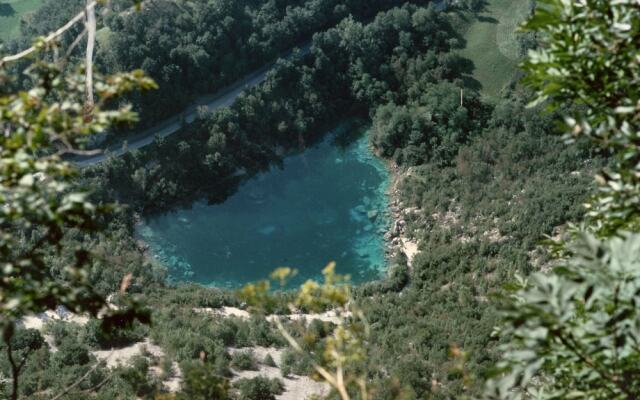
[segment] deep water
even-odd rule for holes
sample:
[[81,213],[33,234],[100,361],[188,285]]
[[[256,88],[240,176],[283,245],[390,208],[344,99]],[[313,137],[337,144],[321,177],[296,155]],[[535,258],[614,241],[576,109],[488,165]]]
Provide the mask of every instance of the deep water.
[[375,279],[383,272],[385,264],[383,236],[389,225],[386,193],[389,175],[385,166],[370,152],[365,131],[333,133],[323,142],[299,154],[285,158],[282,169],[274,168],[249,180],[222,204],[212,205],[197,203],[190,209],[181,210],[146,220],[138,229],[138,235],[149,244],[152,254],[168,267],[171,281],[190,281],[212,286],[234,288],[249,282],[267,278],[270,272],[279,266],[289,266],[300,271],[293,283],[316,277],[329,261],[337,261],[337,271],[342,274],[350,274],[354,283]]

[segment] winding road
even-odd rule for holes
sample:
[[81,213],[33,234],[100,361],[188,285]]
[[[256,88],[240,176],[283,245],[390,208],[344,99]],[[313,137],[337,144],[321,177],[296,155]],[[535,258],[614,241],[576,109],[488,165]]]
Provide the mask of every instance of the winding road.
[[[276,62],[273,62],[248,75],[239,81],[213,94],[198,97],[191,106],[179,113],[160,122],[155,126],[130,136],[110,146],[98,155],[79,157],[74,159],[77,166],[81,168],[97,164],[112,156],[119,156],[129,151],[136,150],[153,143],[156,137],[165,138],[175,133],[181,129],[184,122],[191,123],[195,120],[200,107],[205,107],[211,112],[230,105],[246,90],[256,86],[265,80],[268,72],[275,66]],[[438,11],[446,11],[446,3],[442,0],[435,0],[433,3]],[[311,41],[299,46],[301,54],[305,55],[310,52]],[[281,54],[279,58],[287,59],[292,57],[295,47]]]
[[[191,123],[196,119],[200,106],[212,111],[229,106],[246,90],[256,86],[265,80],[268,73],[277,63],[273,62],[253,72],[237,82],[213,94],[202,96],[186,109],[170,118],[164,120],[152,127],[128,137],[110,146],[104,151],[97,155],[75,158],[75,163],[79,168],[83,168],[100,163],[111,156],[119,156],[129,151],[140,149],[154,142],[156,137],[165,138],[179,131],[183,126],[184,121]],[[311,43],[307,43],[299,47],[301,55],[310,53]],[[294,48],[284,53],[278,57],[286,59],[293,57]]]

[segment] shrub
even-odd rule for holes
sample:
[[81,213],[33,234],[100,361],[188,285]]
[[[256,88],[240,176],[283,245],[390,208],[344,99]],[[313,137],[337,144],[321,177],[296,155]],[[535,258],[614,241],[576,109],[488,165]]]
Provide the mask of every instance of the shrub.
[[62,366],[84,365],[90,362],[90,356],[88,348],[84,345],[70,340],[66,340],[58,347],[58,351],[54,354],[54,360]]
[[267,354],[264,359],[263,362],[265,365],[272,367],[277,367],[277,365],[274,360],[270,354]]
[[199,361],[188,361],[181,364],[181,369],[183,373],[183,382],[182,391],[177,395],[177,399],[181,400],[204,399],[208,399],[225,400],[229,399],[228,392],[229,387],[228,380],[222,377],[217,374],[214,366],[209,363],[203,363]]
[[265,377],[258,377],[250,379],[241,379],[234,384],[240,391],[240,398],[247,400],[275,400],[277,395],[281,394],[284,389],[283,383],[277,379],[269,379]]
[[239,352],[236,352],[232,355],[231,364],[232,367],[238,370],[258,370],[257,362],[254,355],[252,351],[243,351]]

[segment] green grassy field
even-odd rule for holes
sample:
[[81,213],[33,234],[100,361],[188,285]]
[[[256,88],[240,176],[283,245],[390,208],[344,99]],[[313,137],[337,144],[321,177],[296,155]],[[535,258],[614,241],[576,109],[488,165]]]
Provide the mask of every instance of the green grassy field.
[[496,96],[512,78],[516,70],[519,56],[515,30],[520,23],[527,17],[530,4],[529,0],[488,0],[485,9],[475,18],[460,27],[468,44],[462,52],[463,56],[473,61],[475,67],[472,77],[482,85],[482,93],[490,98]]
[[19,31],[21,17],[26,14],[35,10],[42,5],[43,0],[0,0],[0,40],[7,40],[15,37],[21,32]]

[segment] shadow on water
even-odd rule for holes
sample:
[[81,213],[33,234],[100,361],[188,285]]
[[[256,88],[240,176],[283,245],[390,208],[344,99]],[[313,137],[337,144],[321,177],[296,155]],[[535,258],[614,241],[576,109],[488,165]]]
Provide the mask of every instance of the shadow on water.
[[332,260],[337,262],[341,272],[351,275],[356,283],[378,279],[386,266],[383,236],[389,226],[386,193],[388,185],[388,171],[369,150],[364,126],[351,123],[334,128],[318,146],[310,146],[302,153],[296,152],[285,159],[283,168],[274,168],[246,179],[235,194],[228,197],[224,203],[212,206],[199,202],[187,208],[145,219],[145,223],[136,227],[137,235],[150,245],[154,257],[167,267],[171,282],[193,282],[220,287],[236,288],[247,282],[262,279],[278,266],[289,266],[300,270],[295,284],[303,283],[305,279],[317,278],[322,267]]
[[337,133],[331,140],[330,144],[343,150],[349,147],[362,138],[366,134],[367,126],[365,121],[357,119],[346,122],[337,129]]
[[248,181],[263,173],[276,170],[283,170],[285,158],[297,155],[304,155],[305,151],[322,143],[328,136],[327,132],[335,132],[330,143],[342,150],[346,149],[361,138],[365,134],[367,126],[366,121],[356,118],[337,124],[318,130],[324,133],[311,135],[302,142],[300,147],[293,147],[286,150],[285,154],[279,155],[273,154],[270,160],[259,168],[248,171],[241,168],[244,172],[240,174],[232,174],[221,179],[215,190],[208,190],[204,193],[197,193],[191,196],[185,196],[170,207],[144,212],[147,217],[167,215],[179,210],[193,210],[193,204],[203,200],[208,206],[221,204],[238,192],[239,188]]
[[0,17],[9,17],[13,16],[17,13],[16,12],[12,5],[7,3],[0,3]]

